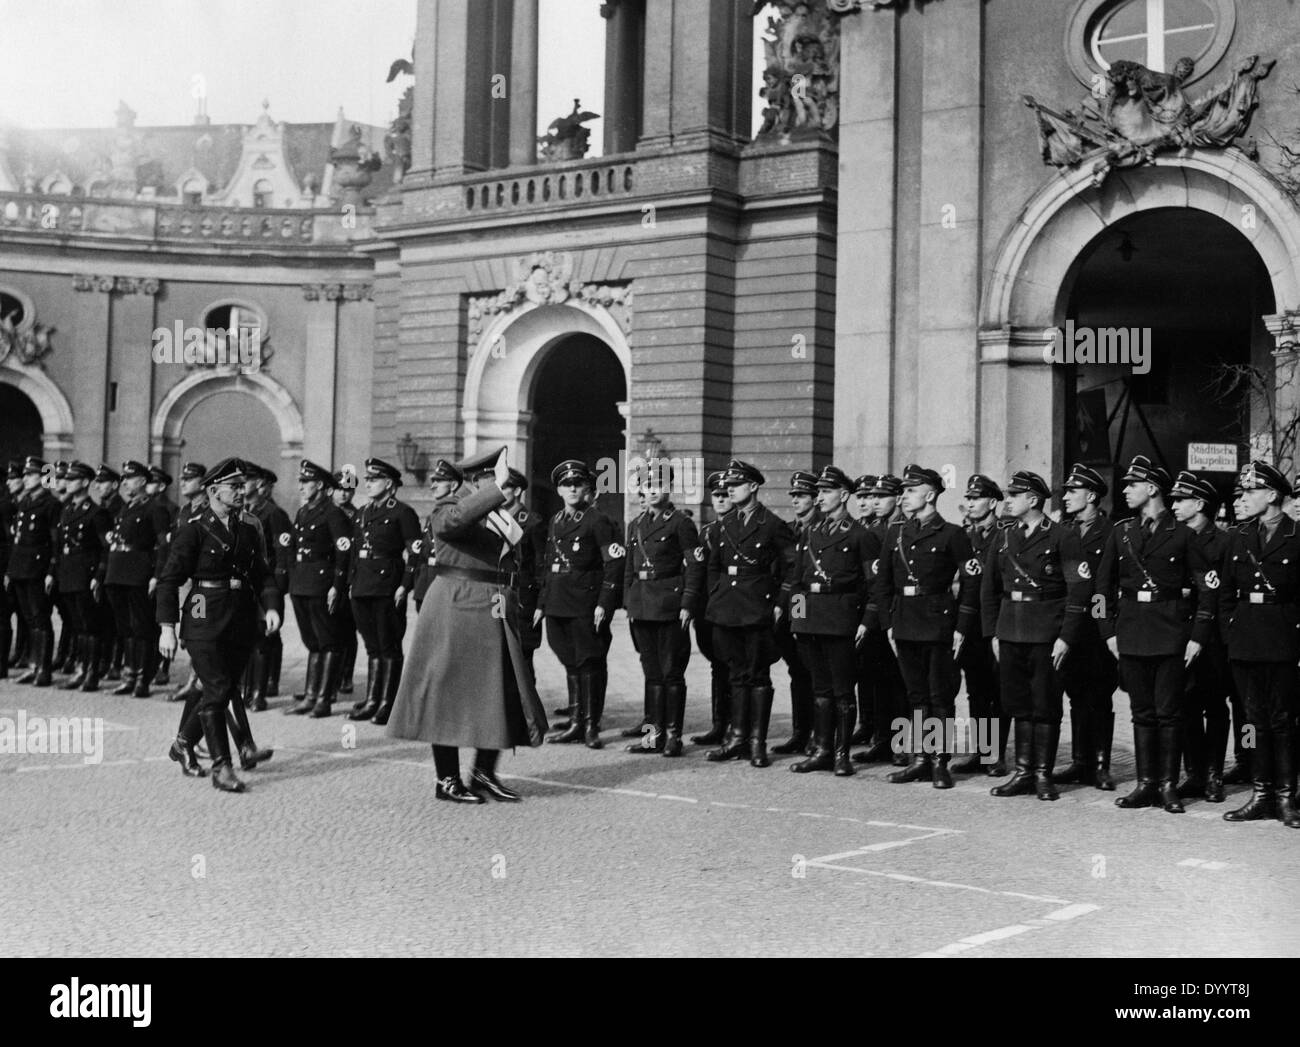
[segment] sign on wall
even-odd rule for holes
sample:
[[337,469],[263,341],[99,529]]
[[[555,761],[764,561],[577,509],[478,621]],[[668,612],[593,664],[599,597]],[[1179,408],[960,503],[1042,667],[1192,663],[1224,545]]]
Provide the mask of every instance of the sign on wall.
[[1193,472],[1226,472],[1235,473],[1238,468],[1238,450],[1236,444],[1189,442],[1187,453],[1187,469]]

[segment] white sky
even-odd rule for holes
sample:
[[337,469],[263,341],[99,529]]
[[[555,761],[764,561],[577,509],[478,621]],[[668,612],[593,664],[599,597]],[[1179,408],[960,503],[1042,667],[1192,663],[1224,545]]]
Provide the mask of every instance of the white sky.
[[[260,113],[263,98],[269,99],[273,118],[295,122],[332,121],[341,105],[350,120],[380,125],[390,122],[407,79],[383,83],[392,60],[410,55],[415,28],[416,0],[0,0],[0,28],[6,48],[0,64],[0,122],[29,127],[111,127],[119,98],[136,110],[140,126],[192,123],[199,84],[206,93],[208,113],[214,123],[252,123]],[[579,97],[585,110],[604,113],[604,28],[597,0],[540,0],[538,114],[540,134]],[[603,121],[591,121],[591,155],[600,153]],[[755,21],[758,30],[767,23],[762,14]],[[756,125],[761,105],[755,94]]]

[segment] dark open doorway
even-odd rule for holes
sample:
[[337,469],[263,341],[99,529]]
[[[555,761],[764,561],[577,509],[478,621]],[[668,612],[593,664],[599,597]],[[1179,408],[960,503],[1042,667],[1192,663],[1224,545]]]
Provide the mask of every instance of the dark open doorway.
[[0,383],[0,465],[13,460],[21,460],[27,456],[41,456],[43,449],[43,426],[39,411],[27,395],[17,388],[6,383]]

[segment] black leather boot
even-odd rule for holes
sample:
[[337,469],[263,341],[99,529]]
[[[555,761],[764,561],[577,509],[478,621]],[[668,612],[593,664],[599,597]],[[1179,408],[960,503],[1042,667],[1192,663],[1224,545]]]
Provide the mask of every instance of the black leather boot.
[[91,635],[86,638],[84,674],[80,689],[84,693],[93,693],[99,690],[103,643],[97,635]]
[[812,736],[814,745],[813,753],[806,759],[791,765],[791,770],[796,773],[808,773],[816,771],[833,771],[835,767],[835,756],[837,708],[833,698],[816,695],[814,699]]
[[1163,805],[1163,801],[1155,778],[1159,772],[1159,728],[1134,725],[1135,762],[1138,779],[1134,791],[1116,800],[1117,807],[1132,809]]
[[[283,657],[283,642],[281,641],[272,648],[267,659],[266,682],[264,693],[266,698],[278,697],[278,693]],[[351,693],[350,687],[347,693]],[[353,652],[355,656],[355,646]]]
[[1095,731],[1095,744],[1097,752],[1097,767],[1094,784],[1096,788],[1102,791],[1114,791],[1116,787],[1110,773],[1110,767],[1115,717],[1112,711],[1095,714],[1093,724]]
[[667,733],[663,750],[663,756],[671,758],[680,757],[683,751],[682,738],[687,692],[686,683],[666,685],[664,689],[664,700],[667,720],[666,725]]
[[748,759],[751,755],[749,739],[752,702],[750,688],[738,685],[731,687],[728,718],[729,725],[721,747],[706,753],[706,759],[712,762],[717,762],[740,758]]
[[1160,727],[1158,731],[1159,756],[1158,757],[1160,802],[1167,813],[1185,813],[1185,808],[1180,798],[1178,784],[1181,762],[1181,730],[1176,727]]
[[[21,684],[33,684],[39,673],[38,660],[33,658],[31,666],[23,674],[16,678],[15,682]],[[32,651],[39,651],[41,631],[37,629],[29,630],[29,646]]]
[[598,750],[603,748],[603,742],[600,737],[608,678],[607,668],[601,664],[589,675],[590,696],[584,719],[584,743],[588,749]]
[[556,724],[556,729],[546,740],[558,744],[569,744],[581,741],[584,737],[583,722],[586,715],[584,681],[586,674],[570,669],[566,673],[571,702],[569,719],[561,724]]
[[68,660],[73,650],[74,631],[66,620],[63,620],[57,645],[52,661],[52,671],[63,673],[69,672]]
[[1296,805],[1296,771],[1294,737],[1293,732],[1273,732],[1273,743],[1272,747],[1274,770],[1276,818],[1289,828],[1300,828],[1300,809]]
[[115,634],[106,652],[106,663],[101,676],[104,681],[117,682],[121,680],[122,667],[125,656],[126,641]]
[[569,705],[553,710],[553,715],[563,718],[550,725],[553,731],[567,731],[579,716],[578,699],[578,677],[576,671],[566,669],[566,681]]
[[78,690],[83,686],[87,676],[89,661],[87,652],[91,637],[84,634],[79,634],[74,641],[75,652],[72,658],[74,674],[58,685],[59,689],[70,690]]
[[856,773],[851,758],[851,748],[857,712],[854,696],[850,695],[838,697],[836,708],[836,721],[833,756],[833,775],[841,777],[851,776]]
[[718,745],[722,743],[726,732],[727,720],[727,709],[729,690],[726,684],[725,674],[715,670],[711,671],[711,727],[709,731],[690,737],[693,745]]
[[354,681],[355,663],[358,649],[356,643],[349,643],[344,647],[340,675],[340,681],[338,693],[348,695],[354,693]]
[[1206,741],[1206,784],[1205,795],[1207,802],[1216,803],[1224,802],[1224,768],[1228,731],[1228,724],[1226,718],[1221,722],[1207,724]]
[[341,651],[331,650],[323,652],[321,673],[323,678],[321,694],[309,715],[313,718],[326,718],[331,715],[332,705],[336,698],[342,663]]
[[156,662],[162,657],[156,646],[156,638],[138,639],[137,669],[134,688],[131,695],[136,698],[147,698],[151,696],[150,686],[153,675],[156,670]]
[[264,645],[259,644],[254,647],[249,660],[248,671],[248,689],[245,698],[246,707],[255,712],[267,710],[266,694],[271,666],[269,654]]
[[295,704],[285,709],[285,715],[304,715],[311,712],[320,696],[321,687],[323,683],[323,655],[321,651],[309,652],[305,676],[305,688],[302,698]]
[[815,701],[811,693],[804,694],[805,690],[802,686],[796,688],[792,683],[791,695],[792,735],[787,741],[772,747],[772,753],[783,755],[805,753],[811,738],[813,713]]
[[1042,801],[1055,801],[1060,797],[1055,785],[1053,771],[1059,743],[1060,725],[1056,723],[1034,722],[1034,763],[1035,777],[1034,782],[1037,798]]
[[995,760],[985,768],[988,777],[1004,777],[1007,773],[1005,754],[1007,742],[1011,735],[1012,729],[1012,720],[1007,717],[999,717],[993,721],[997,728],[997,733],[994,739]]
[[[988,718],[980,717],[972,717],[970,721],[970,729],[977,733],[969,739],[968,749],[959,756],[949,760],[947,770],[953,774],[976,773],[984,773],[985,769],[977,743],[979,728],[986,723]],[[957,739],[957,750],[962,749],[962,739]]]
[[404,657],[398,655],[386,659],[383,699],[371,719],[372,723],[378,726],[386,725],[391,714],[399,686],[404,665]]
[[40,644],[35,648],[36,660],[36,675],[31,684],[36,687],[49,687],[52,682],[52,670],[53,636],[51,631],[43,630],[40,635]]
[[370,720],[382,700],[384,663],[378,658],[368,658],[366,687],[363,698],[355,703],[347,719],[354,721]]
[[1069,705],[1071,732],[1071,761],[1069,765],[1052,776],[1056,784],[1093,784],[1095,780],[1095,760],[1090,751],[1090,743],[1093,731],[1091,711],[1085,701],[1071,701]]
[[[646,681],[643,691],[643,715],[640,722],[635,726],[623,729],[619,733],[619,737],[642,739],[646,733],[646,727],[655,725],[656,705],[659,699],[658,693],[654,690],[654,686]],[[651,732],[657,738],[662,732],[662,723]],[[627,747],[628,751],[642,747],[638,746],[634,747]]]
[[232,701],[227,709],[227,723],[243,770],[253,770],[259,763],[268,761],[273,756],[274,750],[257,748],[254,742],[250,724],[248,720],[246,707],[238,701]]
[[[663,685],[646,683],[643,703],[645,715],[642,725],[643,732],[639,734],[639,741],[625,746],[625,751],[643,754],[660,754],[664,751],[667,713],[665,699],[665,690]],[[622,736],[627,736],[625,731]]]
[[1255,735],[1256,744],[1249,757],[1252,774],[1253,791],[1250,800],[1240,808],[1226,812],[1223,816],[1225,820],[1233,822],[1263,820],[1276,817],[1276,807],[1274,767],[1274,735],[1270,730],[1258,729]]
[[178,734],[169,749],[168,756],[172,761],[177,762],[183,775],[189,777],[206,777],[207,773],[198,760],[192,747],[183,735]]
[[774,697],[773,687],[768,686],[756,686],[750,690],[751,710],[751,718],[749,743],[751,767],[763,768],[771,766],[767,748],[767,736]]
[[1034,753],[1034,723],[1028,718],[1015,718],[1014,723],[1014,744],[1016,769],[1008,781],[989,790],[992,796],[1007,797],[1027,794],[1037,792],[1034,777],[1035,762]]
[[212,773],[212,782],[215,790],[238,793],[246,791],[246,786],[234,773],[231,763],[231,754],[225,719],[220,709],[205,707],[199,714],[208,748],[213,760]]

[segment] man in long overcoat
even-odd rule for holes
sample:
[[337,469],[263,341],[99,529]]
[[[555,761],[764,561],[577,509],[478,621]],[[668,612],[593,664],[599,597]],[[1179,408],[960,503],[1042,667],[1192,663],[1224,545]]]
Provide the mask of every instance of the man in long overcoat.
[[[541,745],[548,725],[518,633],[518,545],[524,534],[512,515],[503,511],[510,479],[504,448],[457,463],[467,483],[458,499],[440,502],[433,516],[436,566],[416,623],[410,661],[401,680],[387,732],[388,736],[430,742],[438,778],[436,798],[452,802],[483,803],[486,797],[509,803],[520,797],[495,777],[500,749]],[[470,789],[461,782],[457,748],[477,749]]]

